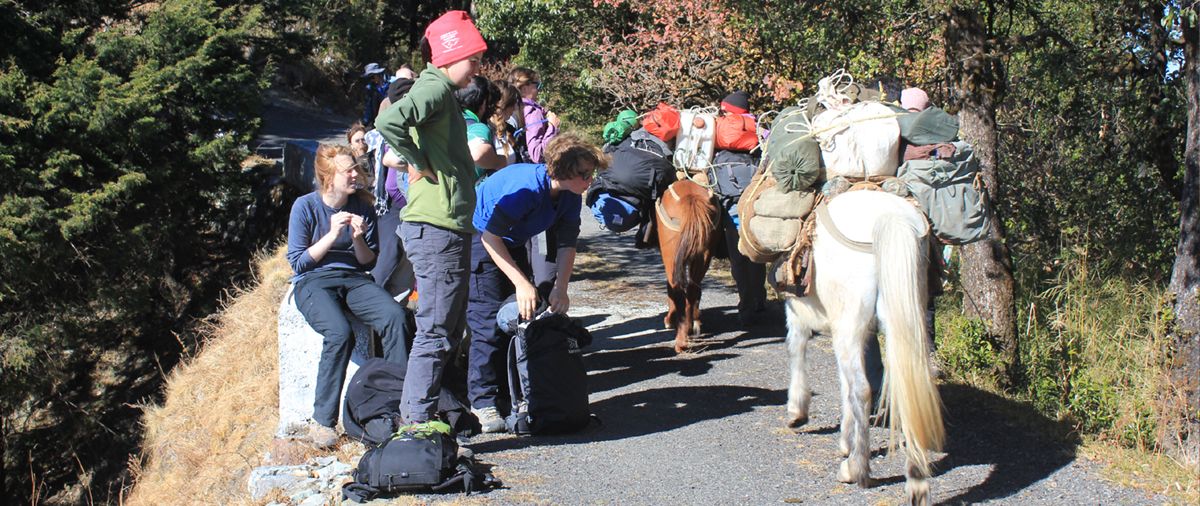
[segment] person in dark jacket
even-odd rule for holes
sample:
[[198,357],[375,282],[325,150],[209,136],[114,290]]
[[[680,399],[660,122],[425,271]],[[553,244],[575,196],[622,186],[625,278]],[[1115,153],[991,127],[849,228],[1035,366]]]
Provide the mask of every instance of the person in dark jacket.
[[363,78],[367,79],[363,92],[363,108],[362,121],[363,125],[369,128],[373,128],[381,103],[387,96],[388,82],[385,76],[387,70],[375,63],[369,63],[364,68]]
[[[741,325],[745,327],[761,321],[760,314],[765,309],[766,295],[766,269],[764,265],[753,262],[738,251],[738,228],[731,213],[736,213],[736,200],[731,205],[722,209],[722,231],[724,235],[732,276],[736,284],[739,297],[738,314]],[[754,117],[750,114],[749,95],[742,91],[734,91],[726,96],[720,103],[720,109],[727,114],[739,114]]]

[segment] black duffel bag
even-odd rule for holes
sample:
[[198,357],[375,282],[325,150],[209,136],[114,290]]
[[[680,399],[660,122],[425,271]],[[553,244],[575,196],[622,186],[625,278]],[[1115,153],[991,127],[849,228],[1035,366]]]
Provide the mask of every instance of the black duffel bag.
[[607,146],[606,150],[611,158],[608,169],[596,175],[596,185],[608,193],[621,196],[641,209],[652,207],[655,200],[675,179],[675,171],[671,159],[672,151],[668,145],[642,128],[631,133],[629,137],[616,146]]
[[748,153],[729,151],[717,151],[709,170],[709,177],[712,184],[712,188],[724,208],[736,215],[735,205],[744,191],[749,186],[758,167],[757,161]]

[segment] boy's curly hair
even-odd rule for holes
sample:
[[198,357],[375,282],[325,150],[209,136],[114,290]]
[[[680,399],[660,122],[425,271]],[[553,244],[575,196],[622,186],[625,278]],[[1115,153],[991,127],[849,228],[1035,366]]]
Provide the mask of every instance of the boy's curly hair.
[[[609,157],[594,145],[586,142],[578,136],[570,133],[563,133],[552,139],[545,149],[543,155],[550,178],[556,180],[567,180],[578,177],[593,176],[593,171],[598,172],[606,169],[609,164]],[[584,162],[588,163],[592,167],[585,167]]]

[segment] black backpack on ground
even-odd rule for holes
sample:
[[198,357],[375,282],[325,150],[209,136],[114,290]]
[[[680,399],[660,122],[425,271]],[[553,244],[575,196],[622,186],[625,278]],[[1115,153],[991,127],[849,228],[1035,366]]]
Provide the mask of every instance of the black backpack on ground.
[[[367,360],[356,372],[346,390],[344,407],[343,426],[347,435],[368,445],[377,445],[389,440],[401,422],[400,407],[406,367],[380,358],[373,358]],[[460,397],[443,382],[438,407],[439,416],[445,420],[456,434],[467,436],[479,433],[479,425]],[[453,375],[444,374],[443,378],[449,378]]]
[[581,324],[565,315],[545,312],[530,322],[521,322],[510,344],[508,355],[508,371],[509,387],[512,400],[512,410],[506,421],[509,432],[520,435],[566,433],[578,431],[587,426],[591,419],[588,401],[587,372],[581,358],[583,348],[591,343],[592,336]]
[[343,485],[343,497],[356,502],[364,502],[383,494],[393,493],[442,492],[461,488],[467,494],[477,490],[499,487],[499,482],[488,473],[476,470],[476,464],[469,454],[460,455],[458,445],[449,424],[438,421],[401,427],[398,432],[378,446],[370,449],[363,455],[354,474],[355,481]]

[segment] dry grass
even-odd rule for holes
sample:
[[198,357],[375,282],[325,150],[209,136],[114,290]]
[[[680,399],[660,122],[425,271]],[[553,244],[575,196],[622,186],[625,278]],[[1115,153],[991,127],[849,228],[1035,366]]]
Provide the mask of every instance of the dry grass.
[[1090,459],[1105,463],[1103,473],[1106,478],[1122,485],[1164,495],[1174,504],[1200,504],[1200,475],[1194,466],[1190,467],[1175,460],[1161,453],[1152,453],[1141,450],[1118,447],[1106,442],[1092,442],[1084,445],[1082,453]]
[[278,379],[277,366],[277,325],[278,305],[287,287],[291,272],[282,247],[269,256],[265,254],[257,259],[256,280],[251,287],[231,294],[226,307],[208,324],[206,341],[200,353],[172,371],[166,383],[165,402],[160,406],[147,406],[144,419],[145,433],[142,460],[130,462],[136,483],[125,502],[131,505],[190,504],[252,504],[247,492],[246,476],[272,447],[277,414]]

